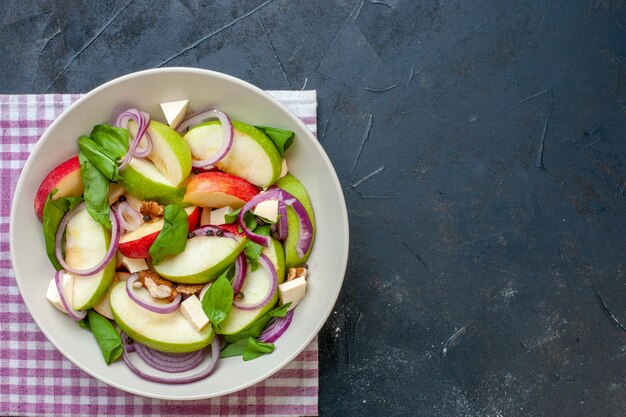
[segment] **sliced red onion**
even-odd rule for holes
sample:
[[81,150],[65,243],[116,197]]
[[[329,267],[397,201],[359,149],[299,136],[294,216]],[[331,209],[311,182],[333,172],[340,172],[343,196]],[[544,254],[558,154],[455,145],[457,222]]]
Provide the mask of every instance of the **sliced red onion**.
[[167,372],[183,372],[194,368],[200,364],[204,356],[204,351],[203,349],[193,352],[181,354],[161,352],[150,348],[135,341],[135,350],[140,357],[149,365],[156,369]]
[[174,300],[168,303],[162,303],[147,301],[140,298],[136,293],[133,284],[138,281],[139,275],[135,273],[128,278],[126,285],[126,290],[129,297],[137,304],[141,307],[152,312],[160,314],[168,314],[174,312],[179,306],[182,297],[181,293],[178,293]]
[[[277,274],[273,264],[266,255],[261,253],[258,261],[261,266],[265,269],[268,274],[271,281],[270,286],[267,293],[263,299],[253,304],[245,304],[239,300],[235,297],[233,304],[236,307],[241,310],[255,310],[259,308],[263,307],[269,303],[272,299],[276,291],[278,285],[277,280]],[[244,298],[245,300],[245,293]]]
[[[184,384],[194,382],[208,377],[216,368],[219,361],[220,353],[220,345],[218,336],[214,336],[210,346],[211,352],[211,358],[209,364],[203,369],[192,375],[179,377],[165,377],[148,374],[135,366],[131,361],[130,354],[135,343],[131,343],[127,335],[122,332],[123,352],[123,358],[128,367],[136,374],[140,377],[149,381],[168,384]],[[200,350],[203,358],[206,354],[209,348],[207,347]],[[165,370],[165,372],[177,373],[182,371],[176,370]]]
[[225,157],[232,147],[234,135],[234,131],[232,123],[228,115],[216,109],[209,109],[193,115],[181,123],[177,130],[178,133],[183,134],[187,128],[199,124],[208,120],[217,118],[220,122],[223,129],[223,139],[219,148],[214,154],[203,160],[192,160],[192,166],[198,168],[204,168],[209,167],[220,161]]
[[[119,165],[118,169],[123,170],[130,162],[133,157],[138,158],[145,158],[151,153],[153,145],[152,139],[147,131],[150,123],[150,115],[147,113],[134,108],[130,108],[120,113],[116,120],[115,126],[122,128],[128,129],[128,124],[130,120],[134,120],[138,124],[136,136],[129,146],[129,149],[127,153],[122,159]],[[138,149],[138,145],[142,140],[145,135],[146,139],[146,147],[142,149]]]
[[234,293],[237,294],[241,289],[244,283],[247,272],[247,263],[245,253],[242,252],[236,260],[235,263],[235,271],[232,283],[232,288]]
[[272,343],[276,341],[289,327],[292,321],[293,317],[293,310],[291,310],[286,313],[286,316],[282,317],[275,317],[272,321],[263,331],[257,340],[268,343]]
[[193,231],[195,236],[207,236],[207,231],[213,232],[212,236],[216,236],[218,231],[222,232],[223,236],[232,239],[237,240],[237,237],[229,231],[225,230],[219,226],[211,225],[206,225]]
[[96,274],[106,267],[111,260],[115,256],[120,236],[120,225],[117,216],[110,209],[109,215],[112,225],[112,229],[110,243],[106,253],[101,261],[94,266],[86,269],[79,269],[73,268],[66,263],[63,254],[63,237],[67,226],[69,222],[74,216],[77,213],[85,207],[84,201],[65,215],[60,223],[55,235],[55,254],[59,262],[66,270],[72,274],[80,276],[87,276]]
[[[127,231],[131,231],[135,230],[143,224],[143,220],[141,214],[136,210],[126,201],[119,203],[116,213],[121,227]],[[128,217],[131,220],[127,220]]]
[[278,206],[278,216],[279,214],[278,220],[276,224],[276,231],[278,234],[278,240],[283,241],[288,237],[288,221],[286,205],[283,201],[279,201]]
[[[296,251],[299,257],[303,257],[310,248],[313,240],[313,228],[312,223],[307,211],[299,200],[286,191],[279,188],[272,188],[264,192],[259,194],[246,203],[241,209],[238,216],[238,221],[244,232],[250,240],[261,245],[268,247],[271,241],[271,237],[258,234],[248,228],[244,220],[244,215],[258,204],[267,200],[275,200],[282,201],[286,206],[290,206],[294,211],[297,217],[299,225],[299,230],[298,241],[296,247]],[[282,217],[286,220],[286,215]]]
[[56,287],[60,297],[61,302],[63,306],[68,314],[73,320],[77,321],[81,320],[85,318],[87,314],[87,310],[74,310],[68,301],[66,296],[64,292],[63,283],[62,285],[63,274],[67,271],[61,270],[56,272],[55,277],[55,281]]

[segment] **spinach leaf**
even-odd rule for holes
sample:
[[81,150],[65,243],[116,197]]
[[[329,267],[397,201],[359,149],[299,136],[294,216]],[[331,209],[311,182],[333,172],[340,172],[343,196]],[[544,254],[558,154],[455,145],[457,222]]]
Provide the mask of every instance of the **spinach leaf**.
[[219,325],[228,315],[232,307],[234,294],[232,287],[227,277],[229,271],[227,270],[215,280],[209,288],[201,301],[202,301],[203,310],[215,328],[219,330]]
[[47,198],[43,212],[43,228],[46,252],[52,264],[57,271],[63,269],[56,257],[55,252],[56,243],[55,240],[59,224],[66,213],[71,210],[77,205],[83,201],[82,197],[68,197],[52,200],[52,196],[57,193],[58,189],[53,189]]
[[83,319],[78,321],[77,323],[79,327],[89,331],[91,332],[91,328],[89,322],[88,317],[86,317]]
[[267,343],[259,341],[252,337],[248,337],[240,340],[225,347],[221,352],[220,357],[224,358],[236,356],[243,356],[243,360],[246,361],[252,360],[274,351],[275,347],[273,343]]
[[225,338],[226,342],[231,343],[235,342],[243,338],[252,337],[257,338],[273,317],[284,317],[291,303],[287,303],[287,304],[277,307],[262,315],[240,332],[232,335],[226,335]]
[[81,150],[78,155],[80,166],[81,178],[84,185],[84,196],[87,210],[93,219],[102,224],[105,228],[109,229],[112,227],[109,215],[109,205],[108,201],[109,181],[106,176],[99,171],[90,161]]
[[157,264],[163,260],[167,255],[177,254],[183,252],[186,246],[188,231],[188,215],[181,205],[172,204],[166,206],[164,210],[164,224],[162,229],[149,250],[149,254],[151,255],[153,264]]
[[229,213],[228,213],[224,216],[225,220],[225,224],[231,224],[237,221],[237,218],[241,210],[241,208],[238,209],[233,211]]
[[278,128],[262,126],[254,126],[264,132],[275,144],[281,156],[283,156],[286,150],[292,145],[294,138],[294,132],[287,130]]
[[[252,241],[248,240],[245,246],[244,250],[250,266],[252,273],[257,269],[259,265],[258,260],[263,250],[263,246]],[[260,235],[269,236],[271,225],[264,225],[262,226],[258,226],[254,229],[256,233]]]
[[123,347],[120,335],[109,320],[93,310],[88,310],[88,317],[90,328],[99,345],[106,363],[109,364],[118,358],[122,353]]
[[83,136],[77,141],[80,149],[94,166],[111,181],[117,181],[120,179],[117,161],[123,157],[128,151],[128,146],[129,134],[127,130],[107,125],[96,125],[93,130],[90,137]]

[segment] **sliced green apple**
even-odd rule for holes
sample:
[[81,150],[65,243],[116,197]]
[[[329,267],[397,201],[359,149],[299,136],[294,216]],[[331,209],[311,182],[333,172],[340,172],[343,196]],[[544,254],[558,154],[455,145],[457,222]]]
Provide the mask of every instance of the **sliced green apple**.
[[[115,321],[122,330],[133,339],[151,348],[164,352],[181,353],[194,351],[204,347],[211,343],[214,333],[211,326],[207,326],[200,332],[193,328],[189,321],[182,315],[179,309],[169,314],[154,313],[141,307],[130,298],[126,291],[126,282],[118,282],[113,288],[110,295],[110,304]],[[146,289],[142,288],[135,291],[138,296],[147,300],[151,298]]]
[[[226,157],[216,164],[219,169],[225,172],[245,179],[251,183],[260,187],[266,188],[274,183],[280,177],[282,166],[282,159],[273,142],[259,129],[241,122],[233,121],[234,135],[233,144]],[[193,157],[197,159],[206,159],[217,151],[223,139],[223,132],[220,122],[215,120],[201,124],[188,131],[184,137],[189,145]]]
[[[67,225],[66,230],[65,260],[70,267],[77,269],[86,269],[94,266],[105,257],[110,241],[110,231],[106,229],[89,215],[85,207],[74,215]],[[93,275],[81,277],[75,277],[73,289],[72,307],[77,310],[83,310],[89,308],[100,300],[106,292],[112,281],[115,271],[115,257],[104,269]]]
[[163,277],[178,283],[194,284],[210,282],[214,279],[236,260],[237,256],[243,251],[246,243],[246,238],[235,240],[227,237],[207,236],[199,236],[188,239],[185,250],[181,253],[168,256],[158,264],[153,266],[156,272]]
[[[310,253],[310,249],[303,257],[299,257],[296,250],[297,241],[299,230],[299,225],[297,217],[295,213],[291,207],[287,207],[288,227],[288,236],[284,243],[286,263],[286,267],[289,268],[302,265],[308,258]],[[288,174],[281,179],[274,185],[290,193],[300,201],[309,215],[313,228],[313,239],[315,236],[315,219],[310,199],[306,190],[297,178],[290,174]]]
[[[180,187],[191,172],[191,153],[189,147],[185,141],[176,131],[165,125],[155,121],[151,121],[148,131],[153,143],[152,152],[144,159],[133,158],[128,166],[120,172],[121,177],[120,182],[126,190],[141,200],[154,200],[164,204],[168,204],[181,201],[184,194],[184,189]],[[136,128],[133,123],[129,123],[129,131],[134,138]]]
[[[240,332],[245,329],[262,315],[274,307],[278,298],[277,292],[271,301],[264,307],[254,310],[241,310],[233,306],[228,316],[220,325],[220,333],[227,335],[232,335]],[[245,281],[241,291],[246,298],[250,298],[250,304],[263,298],[269,287],[269,278],[266,271],[260,266],[253,272],[249,270]],[[285,261],[283,248],[279,241],[272,239],[272,244],[268,247],[263,249],[263,253],[269,258],[276,268],[278,283],[280,284],[284,282],[285,272]]]

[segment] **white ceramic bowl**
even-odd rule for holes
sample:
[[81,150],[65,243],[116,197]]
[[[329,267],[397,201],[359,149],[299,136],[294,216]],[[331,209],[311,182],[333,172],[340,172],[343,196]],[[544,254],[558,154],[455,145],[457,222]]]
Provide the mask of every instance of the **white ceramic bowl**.
[[[272,375],[296,357],[316,335],[329,315],[340,291],[347,263],[349,235],[346,206],[339,181],[328,157],[316,139],[299,119],[282,104],[257,87],[231,76],[206,70],[185,68],[166,68],[137,72],[111,81],[93,90],[71,106],[46,130],[27,161],[16,188],[11,215],[10,241],[13,265],[21,294],[35,322],[61,353],[86,372],[106,383],[132,393],[163,399],[191,400],[220,396],[248,387]],[[112,120],[124,108],[131,106],[145,110],[158,119],[162,116],[158,103],[189,98],[192,111],[215,106],[235,118],[248,123],[282,127],[296,132],[296,141],[287,154],[290,170],[307,188],[315,211],[317,230],[316,240],[309,260],[310,278],[306,297],[296,310],[291,328],[277,341],[275,352],[250,362],[243,362],[240,357],[222,360],[214,375],[192,384],[166,386],[141,379],[131,372],[121,360],[107,367],[92,335],[80,328],[65,315],[57,311],[45,298],[46,287],[54,271],[46,256],[41,226],[33,211],[33,203],[38,186],[46,174],[57,165],[77,152],[76,139],[83,134],[89,134],[94,125]]]

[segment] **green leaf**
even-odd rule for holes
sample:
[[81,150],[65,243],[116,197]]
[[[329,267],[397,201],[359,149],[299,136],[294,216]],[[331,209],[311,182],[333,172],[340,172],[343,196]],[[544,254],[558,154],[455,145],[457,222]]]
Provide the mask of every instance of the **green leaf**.
[[112,181],[117,181],[119,178],[119,174],[117,162],[109,157],[97,144],[97,143],[90,138],[83,135],[78,141],[79,149],[87,160],[102,174],[108,179]]
[[246,361],[252,360],[269,353],[273,352],[275,348],[274,344],[259,341],[252,337],[248,337],[226,346],[221,352],[219,357],[224,358],[238,356],[243,356],[243,360]]
[[249,337],[258,338],[261,333],[268,323],[273,317],[284,317],[291,303],[286,304],[275,308],[262,315],[240,332],[232,335],[225,335],[226,342],[231,343]]
[[[259,265],[258,260],[263,250],[263,246],[252,241],[248,240],[245,246],[244,250],[250,266],[252,272],[256,271]],[[263,226],[259,226],[255,229],[255,233],[265,236],[269,236],[271,225],[264,225]]]
[[58,190],[54,188],[47,198],[43,212],[43,230],[46,249],[46,252],[52,264],[57,271],[63,269],[56,257],[55,251],[56,243],[56,233],[60,223],[65,214],[83,201],[82,197],[65,197],[52,200],[52,197]]
[[110,229],[111,225],[109,214],[109,205],[108,201],[109,185],[109,179],[97,169],[90,161],[81,150],[78,155],[80,166],[81,178],[84,185],[84,196],[87,210],[93,219],[102,224],[105,228]]
[[232,211],[224,216],[225,220],[225,224],[231,224],[238,220],[237,219],[237,218],[241,210],[241,208],[238,209],[233,211]]
[[116,360],[123,353],[123,347],[120,335],[115,329],[111,322],[106,318],[93,310],[88,310],[88,316],[89,324],[92,332],[101,350],[106,363],[109,364]]
[[277,148],[281,156],[283,156],[285,152],[292,144],[295,136],[293,131],[273,127],[259,126],[254,126],[262,131],[273,141]]
[[83,319],[78,321],[77,324],[78,324],[80,328],[87,329],[85,330],[91,331],[91,328],[88,320],[88,316]]
[[153,264],[157,264],[162,261],[164,257],[183,252],[186,246],[188,231],[188,217],[187,213],[181,205],[172,204],[166,206],[164,210],[164,224],[162,229],[149,250],[149,254],[151,255]]
[[219,325],[228,315],[232,307],[234,294],[233,293],[232,287],[227,277],[228,275],[228,270],[218,277],[209,288],[201,301],[202,301],[203,310],[213,325],[219,330]]
[[248,338],[244,338],[226,346],[222,349],[220,354],[220,358],[224,358],[236,356],[242,356],[245,349],[248,343]]
[[80,149],[94,166],[111,181],[118,181],[120,177],[117,162],[127,153],[128,149],[129,134],[127,130],[107,125],[96,125],[93,130],[90,137],[83,136],[77,141]]

